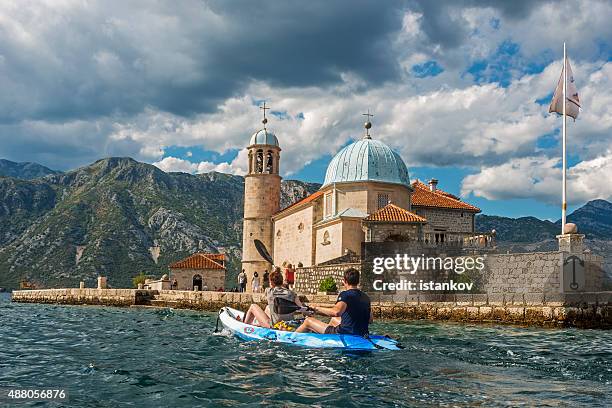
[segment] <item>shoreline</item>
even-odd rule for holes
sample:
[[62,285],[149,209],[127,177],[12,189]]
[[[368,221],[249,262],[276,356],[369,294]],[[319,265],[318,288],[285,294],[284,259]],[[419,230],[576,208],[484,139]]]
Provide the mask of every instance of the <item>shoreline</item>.
[[[540,327],[572,327],[588,329],[612,329],[612,292],[589,292],[574,294],[501,294],[497,295],[475,294],[397,294],[393,295],[371,294],[373,314],[376,319],[405,320],[425,320],[491,324],[504,324]],[[60,304],[71,305],[93,305],[123,307],[138,306],[196,310],[215,312],[225,305],[246,311],[250,304],[266,302],[262,294],[227,292],[211,292],[129,289],[90,289],[64,288],[62,289],[20,290],[11,292],[11,301],[18,303]],[[305,302],[318,306],[333,305],[337,295],[303,295],[299,297]]]

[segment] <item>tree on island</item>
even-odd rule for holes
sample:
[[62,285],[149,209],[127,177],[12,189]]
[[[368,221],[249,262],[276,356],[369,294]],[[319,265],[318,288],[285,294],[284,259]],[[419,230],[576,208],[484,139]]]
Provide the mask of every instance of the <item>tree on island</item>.
[[133,286],[137,288],[139,284],[144,284],[146,279],[146,275],[142,272],[140,274],[135,276],[132,280]]

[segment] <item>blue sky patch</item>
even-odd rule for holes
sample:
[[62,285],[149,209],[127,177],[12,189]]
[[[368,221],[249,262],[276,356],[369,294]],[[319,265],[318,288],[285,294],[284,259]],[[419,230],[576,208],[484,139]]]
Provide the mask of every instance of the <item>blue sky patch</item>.
[[420,78],[430,77],[434,77],[438,75],[445,70],[434,60],[430,60],[425,62],[421,64],[414,65],[411,69],[412,72],[415,77]]
[[165,148],[163,157],[174,157],[186,160],[194,163],[198,163],[202,161],[207,161],[215,163],[230,162],[237,156],[239,149],[230,149],[222,154],[202,148],[201,146],[170,146]]

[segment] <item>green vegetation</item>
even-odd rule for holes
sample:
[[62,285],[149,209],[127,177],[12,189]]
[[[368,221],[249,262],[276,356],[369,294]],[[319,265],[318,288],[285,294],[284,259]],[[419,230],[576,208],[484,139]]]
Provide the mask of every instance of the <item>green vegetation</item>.
[[333,293],[337,292],[337,285],[334,278],[330,276],[328,276],[321,281],[319,287],[319,291],[324,292],[333,292]]
[[141,272],[141,273],[133,278],[132,281],[134,287],[137,288],[139,284],[144,284],[146,279],[146,275],[145,274]]

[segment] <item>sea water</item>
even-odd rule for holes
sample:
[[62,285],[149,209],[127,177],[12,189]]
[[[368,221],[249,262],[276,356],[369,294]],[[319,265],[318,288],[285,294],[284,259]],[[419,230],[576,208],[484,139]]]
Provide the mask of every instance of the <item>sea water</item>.
[[244,342],[225,334],[214,334],[216,314],[181,310],[26,304],[10,303],[9,294],[0,294],[0,388],[63,388],[68,391],[69,403],[50,403],[45,406],[99,407],[104,406],[164,407],[261,405],[282,406],[377,406],[604,406],[612,402],[612,331],[527,328],[504,326],[422,322],[376,322],[371,331],[397,336],[406,347],[403,351],[380,351],[351,356],[338,351],[307,349],[265,342]]

